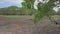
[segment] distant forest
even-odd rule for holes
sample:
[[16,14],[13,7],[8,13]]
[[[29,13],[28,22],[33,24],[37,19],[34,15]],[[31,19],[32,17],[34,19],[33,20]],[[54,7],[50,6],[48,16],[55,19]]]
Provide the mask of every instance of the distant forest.
[[0,8],[0,15],[32,15],[33,13],[33,11],[25,9],[21,7],[13,6],[8,6],[10,7]]

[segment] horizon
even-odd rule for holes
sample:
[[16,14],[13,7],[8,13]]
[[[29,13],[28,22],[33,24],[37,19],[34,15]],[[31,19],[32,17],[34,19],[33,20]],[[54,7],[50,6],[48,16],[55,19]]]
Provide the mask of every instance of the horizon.
[[21,7],[21,2],[24,0],[0,0],[0,8],[3,8],[11,6],[16,6]]

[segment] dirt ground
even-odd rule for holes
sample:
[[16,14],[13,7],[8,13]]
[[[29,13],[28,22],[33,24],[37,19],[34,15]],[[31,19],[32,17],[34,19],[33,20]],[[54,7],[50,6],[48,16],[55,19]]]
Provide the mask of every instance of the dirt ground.
[[60,25],[57,25],[51,22],[50,21],[47,17],[43,18],[39,23],[36,24],[38,25],[35,25],[33,24],[31,19],[33,19],[28,17],[29,18],[15,18],[11,19],[3,17],[0,17],[0,34],[60,34]]

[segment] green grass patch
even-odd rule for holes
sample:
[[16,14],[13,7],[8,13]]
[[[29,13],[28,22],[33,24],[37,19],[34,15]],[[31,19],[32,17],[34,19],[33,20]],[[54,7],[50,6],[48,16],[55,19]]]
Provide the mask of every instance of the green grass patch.
[[32,16],[22,15],[0,15],[1,16],[7,18],[30,18],[28,17],[32,18]]

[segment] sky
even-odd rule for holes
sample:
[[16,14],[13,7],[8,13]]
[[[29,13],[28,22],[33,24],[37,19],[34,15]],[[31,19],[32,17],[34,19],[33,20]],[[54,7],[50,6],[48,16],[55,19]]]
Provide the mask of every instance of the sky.
[[17,6],[21,7],[21,2],[24,0],[0,0],[0,8],[2,8],[10,6]]

